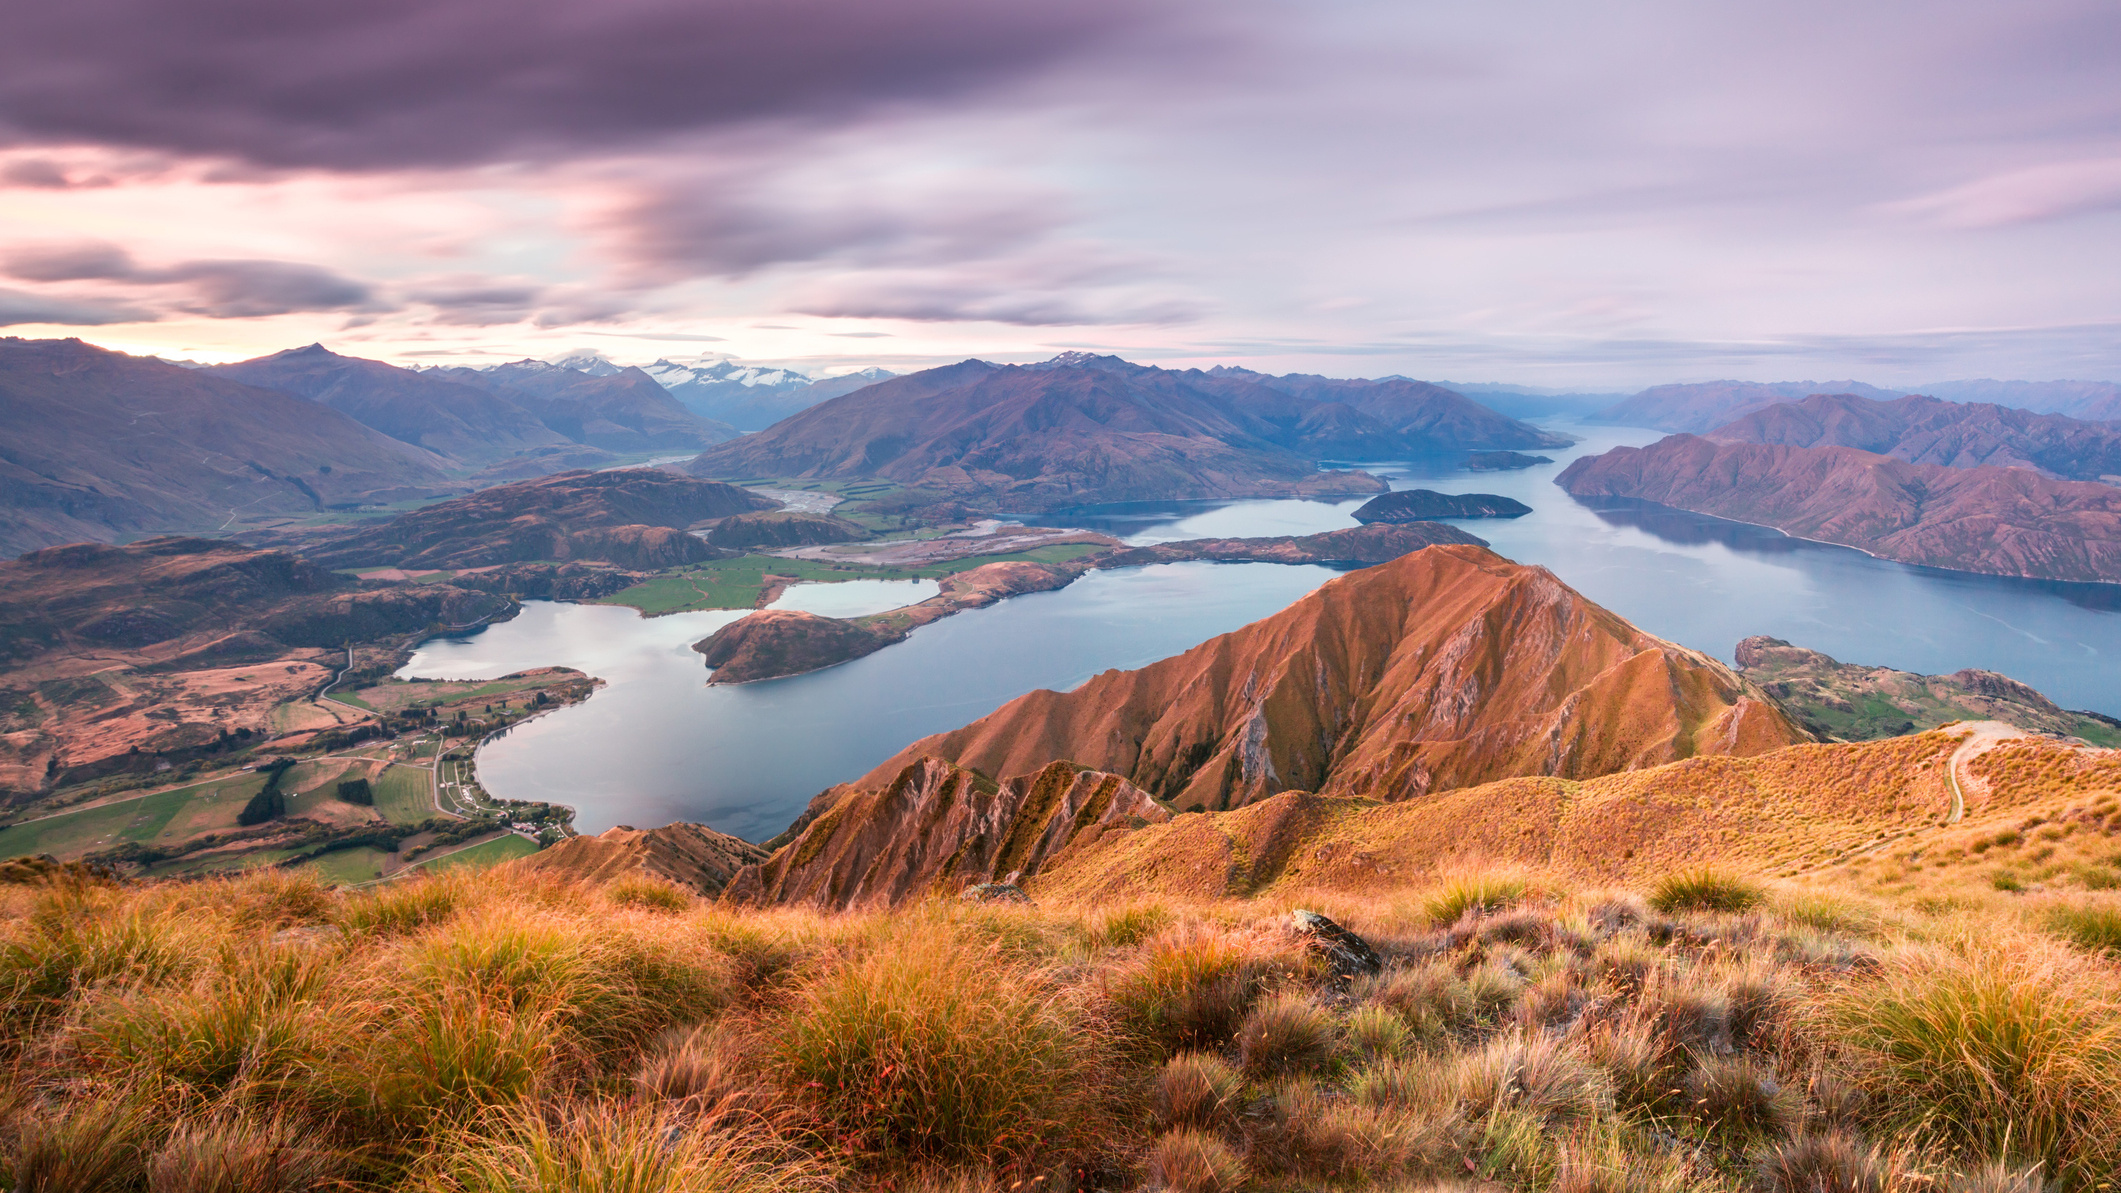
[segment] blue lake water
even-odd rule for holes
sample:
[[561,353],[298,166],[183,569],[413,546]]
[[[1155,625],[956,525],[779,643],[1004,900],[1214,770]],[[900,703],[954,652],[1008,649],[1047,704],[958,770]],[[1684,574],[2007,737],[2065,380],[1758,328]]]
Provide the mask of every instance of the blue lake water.
[[[401,674],[450,678],[488,677],[538,665],[574,665],[608,682],[589,702],[523,724],[480,752],[480,777],[497,795],[571,803],[582,831],[692,819],[757,840],[780,831],[818,790],[858,776],[917,737],[958,726],[1031,689],[1072,687],[1103,669],[1137,667],[1274,612],[1336,573],[1325,567],[1188,563],[1093,573],[1061,592],[1031,594],[935,623],[873,656],[811,675],[735,687],[711,687],[690,644],[742,614],[735,611],[641,618],[626,608],[530,602],[519,618],[467,636],[426,642]],[[1468,474],[1441,460],[1372,468],[1400,487],[1505,494],[1534,507],[1525,518],[1461,522],[1509,558],[1550,568],[1565,582],[1652,632],[1728,659],[1741,637],[1766,633],[1852,661],[1930,673],[1980,666],[2032,683],[2067,707],[2121,712],[2121,587],[2014,580],[1910,567],[1751,526],[1655,507],[1590,508],[1552,486],[1552,477],[1574,456],[1657,439],[1656,431],[1554,424],[1584,442],[1544,453],[1556,462],[1517,472]],[[1353,500],[1149,504],[1083,510],[1044,521],[1101,529],[1135,542],[1306,533],[1352,525]],[[914,589],[903,581],[793,587],[780,605],[847,617]]]

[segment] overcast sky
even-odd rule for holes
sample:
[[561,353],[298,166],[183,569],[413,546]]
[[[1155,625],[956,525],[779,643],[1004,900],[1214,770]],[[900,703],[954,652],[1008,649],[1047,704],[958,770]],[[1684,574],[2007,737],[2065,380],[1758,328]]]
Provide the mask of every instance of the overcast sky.
[[1085,347],[1149,361],[1610,389],[1723,377],[1913,384],[1956,377],[2121,379],[2121,12],[2111,1],[1376,4],[1255,0],[506,0],[74,0],[16,8],[0,46],[0,320],[9,335],[72,335],[131,351],[227,360],[309,342],[401,362],[479,362],[593,346],[622,361],[714,353],[822,369],[875,363],[903,370],[967,356],[1021,361]]

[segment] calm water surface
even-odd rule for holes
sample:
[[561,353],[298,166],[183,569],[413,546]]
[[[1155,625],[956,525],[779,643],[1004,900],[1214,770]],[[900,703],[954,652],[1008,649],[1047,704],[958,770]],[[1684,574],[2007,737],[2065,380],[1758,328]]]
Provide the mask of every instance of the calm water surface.
[[[918,736],[958,726],[1033,688],[1068,689],[1103,669],[1137,667],[1274,612],[1335,574],[1329,568],[1191,563],[1093,573],[1061,592],[1032,594],[943,620],[868,658],[803,677],[712,689],[690,644],[742,614],[738,610],[641,619],[631,609],[532,602],[513,622],[424,644],[401,674],[465,679],[554,664],[578,667],[608,682],[589,702],[524,724],[480,752],[480,776],[498,795],[571,803],[583,831],[691,819],[756,840],[780,831],[816,791],[861,774]],[[1511,559],[1547,566],[1578,590],[1654,633],[1729,658],[1737,640],[1766,633],[1849,660],[1929,673],[1981,666],[2027,681],[2067,706],[2121,714],[2121,586],[2011,580],[1916,568],[1750,526],[1654,507],[1590,509],[1551,484],[1574,456],[1658,439],[1656,431],[1555,424],[1584,442],[1544,453],[1556,462],[1513,473],[1466,474],[1447,460],[1372,467],[1399,487],[1506,494],[1534,507],[1523,519],[1460,522]],[[1307,533],[1353,525],[1354,500],[1144,504],[1084,510],[1044,521],[1101,529],[1134,542]],[[795,586],[777,605],[852,616],[926,596],[904,581]]]

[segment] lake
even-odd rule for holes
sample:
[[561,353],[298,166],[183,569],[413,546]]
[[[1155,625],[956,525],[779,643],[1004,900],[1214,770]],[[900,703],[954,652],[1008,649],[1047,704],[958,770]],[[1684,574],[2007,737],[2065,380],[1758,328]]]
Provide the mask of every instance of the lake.
[[[543,664],[575,666],[608,682],[590,701],[518,726],[480,752],[479,776],[496,795],[572,804],[581,831],[692,819],[756,840],[778,833],[820,789],[857,777],[917,737],[958,726],[1031,689],[1072,687],[1105,668],[1135,668],[1272,613],[1337,573],[1317,566],[1187,563],[1092,573],[1062,591],[1027,595],[937,622],[875,655],[814,674],[743,686],[711,687],[691,644],[743,614],[740,610],[641,618],[627,608],[528,602],[518,618],[469,635],[425,642],[400,675],[479,679]],[[1543,451],[1556,462],[1517,472],[1467,473],[1442,460],[1367,466],[1400,487],[1505,494],[1534,508],[1521,519],[1458,522],[1510,558],[1551,568],[1564,582],[1654,633],[1729,659],[1739,639],[1764,632],[1851,661],[1930,673],[1980,666],[2033,684],[2065,706],[2121,714],[2121,587],[2017,580],[1911,567],[1764,529],[1638,503],[1592,509],[1550,483],[1574,456],[1655,441],[1658,431],[1548,423],[1584,440],[1573,448]],[[1083,510],[1040,521],[1100,529],[1134,542],[1307,533],[1349,526],[1360,500],[1140,504]],[[933,592],[900,580],[792,587],[778,605],[845,617],[873,611]]]

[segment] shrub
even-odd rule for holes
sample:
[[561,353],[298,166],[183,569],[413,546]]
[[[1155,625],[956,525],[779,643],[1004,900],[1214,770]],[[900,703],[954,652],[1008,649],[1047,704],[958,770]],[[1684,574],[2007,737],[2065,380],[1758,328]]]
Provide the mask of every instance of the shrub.
[[1672,874],[1659,881],[1652,889],[1649,900],[1652,907],[1665,914],[1684,912],[1735,913],[1751,910],[1766,901],[1767,890],[1748,879],[1710,866]]
[[1502,909],[1520,900],[1526,892],[1526,884],[1522,879],[1510,876],[1483,875],[1457,878],[1447,881],[1424,902],[1424,910],[1429,921],[1435,926],[1447,926],[1455,923],[1468,912],[1488,912]]
[[1242,1079],[1221,1058],[1209,1053],[1188,1052],[1173,1057],[1159,1070],[1151,1090],[1152,1107],[1158,1124],[1166,1129],[1185,1127],[1215,1129],[1226,1125],[1233,1119],[1244,1090]]
[[304,1141],[304,1133],[286,1122],[223,1118],[178,1124],[148,1165],[148,1184],[153,1193],[306,1193],[334,1186],[346,1169],[339,1158]]
[[680,912],[689,909],[694,901],[693,893],[662,878],[645,874],[624,876],[607,884],[603,891],[605,898],[616,905],[635,907],[653,911]]
[[2043,926],[2050,932],[2085,950],[2097,953],[2121,954],[2121,906],[2100,905],[2096,906],[2061,906],[2050,909],[2043,918]]
[[2121,1015],[2107,970],[2057,945],[2016,939],[1993,945],[1907,953],[1890,962],[1876,980],[1849,984],[1821,998],[1817,1015],[1840,1049],[1843,1079],[1865,1091],[1875,1120],[1920,1139],[1983,1156],[2017,1154],[2046,1162],[2046,1171],[2069,1182],[2121,1159],[2110,1125],[2121,1120]]
[[1240,1059],[1248,1076],[1259,1077],[1315,1072],[1332,1064],[1336,1053],[1337,1026],[1332,1016],[1307,997],[1295,993],[1274,998],[1252,1009],[1235,1036]]
[[1176,1193],[1234,1193],[1245,1184],[1247,1177],[1245,1165],[1229,1147],[1213,1136],[1196,1130],[1183,1129],[1166,1133],[1151,1148],[1148,1160],[1149,1178],[1153,1187]]
[[965,947],[931,926],[922,939],[890,941],[870,955],[843,965],[809,986],[781,1026],[773,1047],[791,1086],[808,1091],[836,1133],[865,1149],[951,1162],[986,1161],[1063,1145],[1074,1132],[1092,1126],[1098,1058],[1089,1026],[1036,986],[1025,973]]
[[1167,1053],[1183,1049],[1220,1047],[1232,1038],[1273,971],[1273,958],[1259,956],[1240,942],[1199,931],[1180,931],[1166,934],[1149,944],[1146,954],[1107,982],[1107,995],[1116,1006],[1122,1025],[1132,1034]]
[[630,1193],[691,1193],[697,1189],[719,1193],[791,1193],[798,1190],[830,1190],[831,1170],[791,1148],[771,1133],[691,1130],[665,1110],[597,1103],[540,1115],[520,1110],[481,1124],[481,1130],[463,1132],[411,1186],[414,1193],[583,1193],[590,1190]]
[[1752,1185],[1756,1193],[1886,1193],[1893,1175],[1887,1162],[1872,1148],[1843,1131],[1803,1135],[1767,1149],[1755,1166]]

